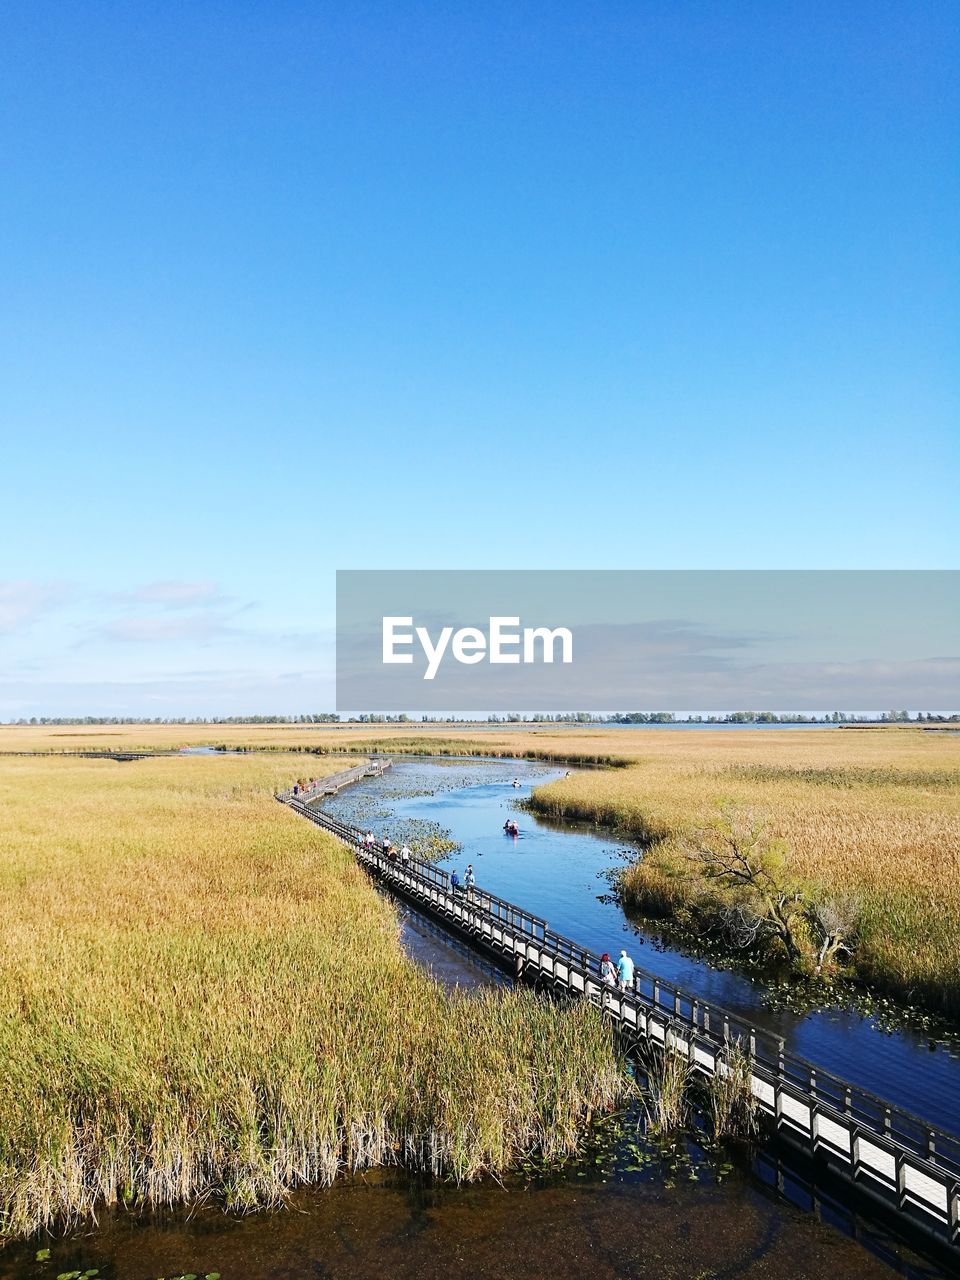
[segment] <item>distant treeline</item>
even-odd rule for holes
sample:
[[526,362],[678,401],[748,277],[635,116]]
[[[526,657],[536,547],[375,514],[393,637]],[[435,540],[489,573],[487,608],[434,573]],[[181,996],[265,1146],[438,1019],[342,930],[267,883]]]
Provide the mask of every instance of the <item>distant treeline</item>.
[[196,725],[200,724],[221,725],[324,724],[341,722],[341,717],[332,713],[319,713],[296,715],[243,715],[223,717],[186,716],[174,717],[98,716],[70,717],[41,717],[21,718],[5,722],[11,725],[24,726],[35,725],[50,726],[171,725]]
[[129,717],[107,716],[18,718],[5,723],[20,726],[200,725],[241,725],[406,724],[581,724],[637,725],[684,724],[885,724],[919,723],[942,724],[960,723],[960,713],[942,714],[891,710],[877,715],[857,715],[836,711],[821,716],[767,711],[739,711],[718,715],[677,715],[671,712],[617,712],[606,714],[579,712],[491,715],[484,717],[428,716],[412,717],[406,714],[362,714],[344,717],[331,712],[291,715],[251,715],[216,717]]
[[721,715],[689,715],[680,719],[671,713],[629,713],[592,717],[594,721],[604,723],[635,724],[683,723],[692,724],[843,724],[910,723],[960,723],[960,714],[918,713],[912,716],[907,710],[886,712],[873,716],[854,715],[837,711],[820,716],[797,713],[780,714],[768,711],[738,711]]

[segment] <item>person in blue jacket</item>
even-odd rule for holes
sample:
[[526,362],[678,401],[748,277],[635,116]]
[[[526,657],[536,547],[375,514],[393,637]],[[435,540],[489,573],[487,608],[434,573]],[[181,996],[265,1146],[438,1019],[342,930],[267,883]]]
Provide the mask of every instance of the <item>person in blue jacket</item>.
[[634,980],[634,971],[635,967],[632,959],[628,954],[626,950],[621,950],[620,956],[617,966],[617,974],[620,991],[625,992],[633,988]]
[[452,889],[455,893],[459,893],[461,888],[461,881],[458,873],[455,869],[451,872],[450,879],[450,884]]

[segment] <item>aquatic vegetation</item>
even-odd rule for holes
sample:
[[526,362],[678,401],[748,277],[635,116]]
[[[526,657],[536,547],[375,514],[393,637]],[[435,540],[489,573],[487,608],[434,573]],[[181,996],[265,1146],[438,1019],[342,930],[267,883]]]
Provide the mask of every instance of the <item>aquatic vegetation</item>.
[[0,759],[0,1063],[0,1230],[12,1236],[91,1217],[98,1205],[171,1205],[208,1193],[237,1209],[278,1202],[293,1186],[330,1182],[340,1170],[399,1163],[463,1180],[505,1168],[530,1149],[556,1157],[574,1149],[584,1120],[614,1102],[625,1085],[608,1026],[587,1001],[561,1008],[526,990],[450,996],[402,954],[395,909],[377,894],[346,848],[275,801],[272,793],[298,771],[289,756],[174,757],[128,763],[62,758]]
[[[377,754],[424,755],[455,758],[481,755],[497,759],[516,758],[618,767],[630,764],[630,757],[608,747],[609,733],[602,734],[602,744],[595,746],[593,733],[534,729],[518,732],[498,730],[490,732],[463,725],[420,728],[413,734],[410,726],[361,725],[311,726],[283,725],[182,725],[125,725],[83,728],[0,725],[0,751],[100,751],[177,750],[185,746],[207,746],[221,751],[299,753],[322,757]],[[307,767],[302,763],[293,776]]]
[[424,861],[437,861],[459,850],[460,846],[449,831],[433,821],[411,817],[396,818],[379,797],[373,803],[358,796],[357,804],[352,802],[353,797],[342,795],[322,806],[324,810],[360,831],[373,829],[379,837],[388,834],[396,848],[408,844],[415,858]]
[[[56,1275],[56,1280],[94,1280],[101,1275],[99,1268],[89,1268],[84,1270],[76,1269],[60,1272]],[[221,1272],[183,1272],[165,1279],[169,1280],[221,1280]],[[50,1249],[40,1249],[36,1255],[36,1261],[41,1262],[49,1261],[51,1254]],[[159,1280],[165,1280],[162,1276]]]
[[906,787],[917,790],[960,791],[960,772],[948,769],[910,769],[894,767],[837,766],[833,767],[791,767],[783,765],[731,765],[726,772],[730,777],[749,782],[801,782],[814,786],[821,786],[852,790],[863,788]]
[[759,1105],[753,1092],[751,1080],[753,1064],[751,1057],[740,1045],[734,1044],[727,1048],[718,1066],[718,1070],[710,1079],[707,1085],[713,1136],[718,1139],[751,1139],[759,1131]]
[[642,1081],[641,1098],[646,1121],[646,1133],[654,1139],[675,1141],[684,1134],[694,1135],[699,1143],[712,1147],[733,1140],[750,1140],[758,1134],[760,1126],[759,1106],[752,1090],[752,1058],[739,1044],[731,1044],[723,1050],[715,1073],[708,1077],[695,1070],[686,1041],[669,1031],[665,1047],[650,1042],[640,1051],[638,1062]]
[[688,1054],[670,1043],[663,1049],[651,1042],[642,1053],[642,1067],[645,1086],[643,1097],[650,1133],[661,1137],[673,1135],[686,1128],[689,1121],[691,1102],[692,1067]]

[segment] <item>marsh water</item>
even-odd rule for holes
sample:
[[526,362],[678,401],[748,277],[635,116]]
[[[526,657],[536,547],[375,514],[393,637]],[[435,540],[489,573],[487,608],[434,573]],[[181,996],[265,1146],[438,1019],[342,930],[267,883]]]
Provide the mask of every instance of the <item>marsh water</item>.
[[[626,1112],[592,1127],[577,1158],[549,1173],[532,1167],[509,1178],[460,1187],[394,1169],[341,1178],[334,1187],[296,1193],[284,1209],[238,1217],[209,1204],[172,1214],[105,1213],[96,1229],[10,1246],[0,1252],[0,1280],[44,1280],[97,1269],[97,1280],[143,1280],[218,1272],[223,1280],[380,1280],[384,1277],[501,1280],[719,1279],[729,1277],[783,1280],[830,1275],[851,1280],[877,1280],[897,1274],[925,1280],[959,1274],[951,1255],[896,1236],[897,1225],[797,1156],[766,1146],[750,1154],[707,1151],[689,1139],[667,1150],[643,1137],[642,1114]],[[428,840],[444,832],[461,846],[442,862],[447,868],[473,862],[479,884],[547,918],[554,927],[596,949],[629,948],[640,965],[779,1030],[794,1049],[944,1124],[955,1125],[958,1063],[948,1049],[906,1032],[887,1034],[847,1010],[802,1016],[766,1009],[760,987],[658,944],[653,936],[626,920],[610,894],[607,872],[632,851],[599,832],[548,826],[518,806],[534,785],[558,775],[555,769],[515,763],[409,761],[328,801],[326,808],[353,823],[401,839]],[[503,975],[422,916],[403,910],[403,944],[447,988],[505,982]],[[502,835],[508,815],[520,822],[518,839]],[[469,1081],[464,1081],[464,1106],[469,1106]]]
[[[782,1036],[788,1049],[825,1069],[911,1111],[929,1123],[960,1134],[960,1044],[949,1038],[934,1038],[904,1026],[888,1031],[889,1022],[845,1006],[797,1013],[771,997],[762,983],[661,943],[652,930],[627,919],[611,892],[609,872],[638,851],[595,829],[549,823],[524,810],[522,803],[533,787],[563,775],[564,770],[516,762],[400,761],[381,777],[341,793],[324,807],[343,820],[401,839],[422,837],[432,826],[448,833],[461,847],[438,864],[461,872],[472,861],[478,885],[548,920],[551,927],[598,952],[628,949],[637,965]],[[503,823],[515,818],[521,831],[516,839],[503,834]]]
[[622,1146],[604,1161],[591,1153],[562,1176],[482,1183],[460,1188],[387,1169],[345,1178],[329,1189],[298,1194],[281,1210],[234,1218],[209,1205],[190,1213],[139,1218],[122,1213],[105,1214],[96,1232],[45,1242],[51,1257],[38,1263],[36,1242],[0,1252],[0,1280],[53,1280],[60,1275],[97,1269],[97,1280],[145,1280],[217,1273],[225,1280],[576,1280],[727,1280],[793,1280],[829,1276],[844,1280],[884,1280],[897,1274],[920,1280],[949,1276],[944,1264],[915,1255],[877,1230],[865,1227],[826,1197],[811,1201],[809,1188],[793,1187],[796,1204],[773,1188],[779,1171],[771,1164],[765,1178],[733,1169],[720,1175],[682,1154],[679,1160],[644,1160],[631,1145]]

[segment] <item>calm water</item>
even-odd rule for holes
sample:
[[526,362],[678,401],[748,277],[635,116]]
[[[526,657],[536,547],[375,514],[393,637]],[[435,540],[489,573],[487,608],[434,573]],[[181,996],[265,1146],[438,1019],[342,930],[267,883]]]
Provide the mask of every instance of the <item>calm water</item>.
[[[563,775],[565,770],[507,762],[399,762],[381,778],[361,784],[326,803],[331,813],[399,840],[426,821],[450,832],[463,850],[439,864],[449,869],[473,863],[479,885],[547,919],[552,927],[595,950],[616,953],[625,945],[638,965],[782,1035],[791,1051],[912,1111],[930,1123],[960,1133],[960,1054],[956,1045],[936,1044],[911,1031],[884,1032],[870,1019],[845,1009],[803,1014],[765,1008],[761,988],[747,979],[657,944],[652,936],[630,923],[610,896],[605,873],[634,851],[604,835],[586,830],[548,825],[517,806],[534,786]],[[517,818],[520,838],[506,837],[501,829],[507,817]],[[519,790],[511,785],[516,776],[522,781]]]
[[628,1162],[615,1157],[612,1169],[581,1168],[566,1177],[499,1185],[489,1182],[462,1189],[387,1170],[346,1178],[328,1190],[297,1194],[285,1210],[235,1218],[206,1205],[189,1214],[140,1220],[122,1213],[106,1213],[97,1232],[49,1243],[51,1260],[36,1263],[37,1244],[9,1248],[0,1253],[0,1280],[52,1280],[61,1273],[98,1267],[101,1280],[145,1280],[216,1271],[226,1280],[588,1280],[717,1280],[721,1277],[792,1280],[829,1276],[844,1280],[888,1280],[897,1273],[918,1280],[949,1276],[944,1264],[924,1261],[858,1222],[855,1229],[868,1232],[859,1242],[850,1237],[855,1222],[825,1201],[821,1221],[765,1189],[756,1177],[732,1170],[722,1183],[698,1173],[696,1164],[667,1169],[656,1166],[639,1175],[617,1167]]

